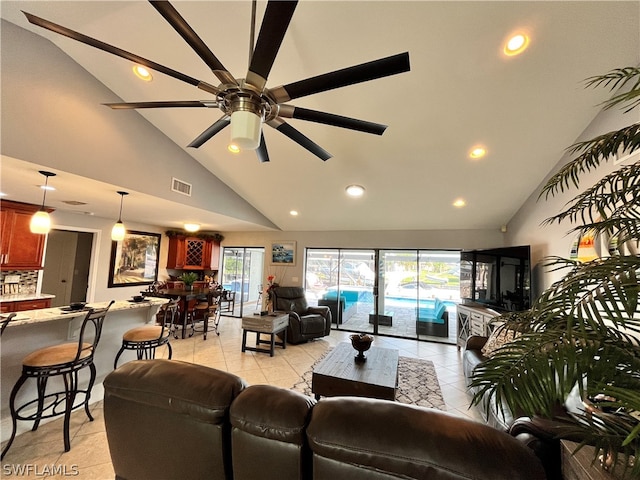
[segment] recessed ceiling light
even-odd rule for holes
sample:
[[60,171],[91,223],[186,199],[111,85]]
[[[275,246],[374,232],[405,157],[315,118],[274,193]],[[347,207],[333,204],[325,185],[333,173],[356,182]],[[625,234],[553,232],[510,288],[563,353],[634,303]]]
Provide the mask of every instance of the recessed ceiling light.
[[3,192],[0,192],[0,197],[4,197],[8,195],[7,194]]
[[476,146],[470,151],[469,155],[471,158],[476,159],[484,157],[487,153],[485,148],[481,146]]
[[359,197],[363,195],[365,190],[363,186],[357,185],[350,185],[346,187],[346,193],[350,196],[355,197]]
[[133,69],[135,75],[142,80],[147,81],[147,82],[152,81],[153,78],[151,73],[148,69],[143,66],[139,65],[135,65],[134,64]]
[[526,34],[522,33],[517,33],[509,38],[505,44],[504,49],[505,55],[510,56],[514,56],[519,54],[523,52],[528,46],[529,42],[529,38]]
[[47,185],[39,185],[39,189],[40,188],[44,190],[50,191],[54,191],[56,190],[55,187]]
[[453,203],[453,206],[460,208],[464,207],[466,205],[466,201],[464,199],[458,198],[460,199],[456,199]]
[[289,212],[291,216],[298,216],[299,212],[298,214],[298,211],[294,210],[292,210]]
[[235,144],[234,145],[233,143],[228,145],[228,150],[232,153],[236,154],[240,152],[240,148]]
[[185,223],[184,225],[184,229],[189,232],[197,232],[200,228],[200,224],[194,223]]

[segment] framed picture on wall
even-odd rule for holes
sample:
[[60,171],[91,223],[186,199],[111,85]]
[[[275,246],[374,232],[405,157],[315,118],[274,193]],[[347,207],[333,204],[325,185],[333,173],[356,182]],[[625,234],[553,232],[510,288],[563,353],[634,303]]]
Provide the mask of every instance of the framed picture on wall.
[[124,287],[150,284],[157,281],[159,252],[161,238],[161,234],[133,231],[127,231],[123,240],[112,242],[108,287]]
[[295,266],[296,252],[296,241],[281,241],[271,243],[271,265]]

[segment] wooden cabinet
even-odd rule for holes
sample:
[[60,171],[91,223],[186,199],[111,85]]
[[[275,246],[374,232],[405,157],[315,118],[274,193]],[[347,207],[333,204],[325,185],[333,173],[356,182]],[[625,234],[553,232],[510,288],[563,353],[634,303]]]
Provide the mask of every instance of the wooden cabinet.
[[489,336],[492,330],[491,321],[500,314],[490,309],[481,307],[462,305],[458,305],[457,310],[458,331],[457,340],[458,349],[465,346],[468,337],[474,335],[485,336]]
[[219,252],[220,246],[218,242],[194,237],[170,237],[169,244],[167,265],[167,269],[197,270],[218,270],[219,266]]
[[11,302],[4,302],[0,303],[0,309],[1,313],[6,313],[40,309],[46,308],[50,308],[51,304],[51,299],[35,299],[33,300],[27,300]]
[[1,244],[0,261],[2,270],[30,270],[41,269],[46,235],[30,233],[30,221],[33,214],[40,208],[38,206],[8,201],[0,201]]

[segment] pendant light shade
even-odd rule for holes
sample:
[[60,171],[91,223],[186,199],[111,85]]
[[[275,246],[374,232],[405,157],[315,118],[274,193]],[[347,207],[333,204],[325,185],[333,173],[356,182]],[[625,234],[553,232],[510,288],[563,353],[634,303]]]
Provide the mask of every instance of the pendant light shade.
[[125,236],[126,230],[121,218],[122,214],[123,199],[126,194],[127,196],[129,192],[120,191],[116,192],[121,196],[120,209],[118,221],[114,225],[112,229],[111,235],[112,241],[119,241],[123,240]]
[[48,234],[51,228],[51,220],[49,214],[45,209],[46,194],[48,187],[48,178],[57,174],[43,170],[38,172],[44,176],[45,176],[45,184],[43,187],[43,199],[41,208],[32,216],[30,223],[30,231],[35,234]]

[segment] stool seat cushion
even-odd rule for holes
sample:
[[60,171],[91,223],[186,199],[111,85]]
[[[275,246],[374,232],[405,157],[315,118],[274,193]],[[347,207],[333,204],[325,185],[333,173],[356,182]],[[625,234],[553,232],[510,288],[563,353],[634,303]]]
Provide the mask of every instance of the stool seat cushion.
[[[140,342],[154,340],[159,338],[162,332],[162,326],[148,325],[132,328],[123,334],[123,340],[130,342]],[[168,337],[170,334],[169,330],[165,329],[166,336]]]
[[[66,343],[43,348],[35,351],[25,357],[22,363],[26,366],[37,367],[43,367],[61,365],[74,361],[78,350],[78,343]],[[83,347],[79,358],[80,360],[89,357],[92,353],[92,345],[89,343],[83,343]]]

